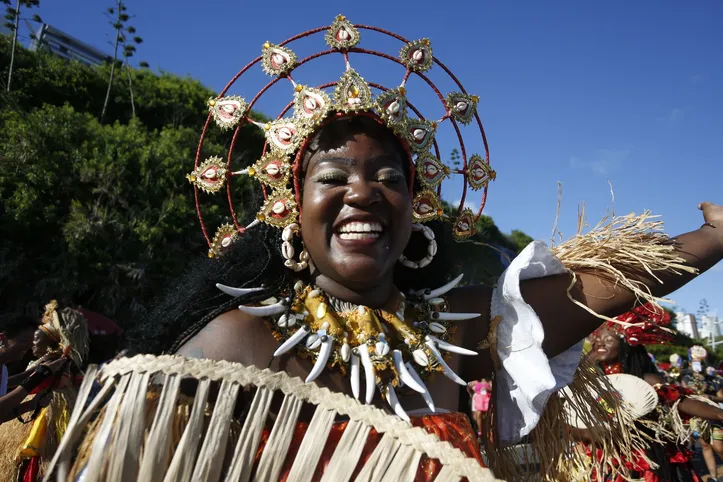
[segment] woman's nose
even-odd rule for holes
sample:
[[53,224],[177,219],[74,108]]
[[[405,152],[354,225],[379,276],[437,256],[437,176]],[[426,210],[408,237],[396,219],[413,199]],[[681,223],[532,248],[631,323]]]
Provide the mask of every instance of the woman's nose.
[[380,201],[381,195],[374,184],[365,180],[357,180],[349,185],[349,189],[345,195],[345,203],[351,205],[366,206]]

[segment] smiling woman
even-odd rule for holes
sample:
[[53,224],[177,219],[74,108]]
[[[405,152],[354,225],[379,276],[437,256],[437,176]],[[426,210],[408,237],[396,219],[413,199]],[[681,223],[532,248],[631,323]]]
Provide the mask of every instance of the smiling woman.
[[[99,376],[113,397],[83,443],[71,474],[102,479],[120,478],[127,470],[140,481],[166,473],[166,480],[227,476],[229,480],[370,480],[491,480],[468,420],[458,412],[460,388],[467,380],[496,377],[486,454],[494,469],[509,480],[529,477],[504,461],[505,447],[530,434],[544,480],[563,480],[578,455],[571,452],[557,391],[571,384],[570,404],[590,396],[589,385],[598,383],[588,370],[579,370],[581,340],[606,318],[627,310],[639,299],[656,300],[716,263],[723,256],[721,207],[702,205],[706,226],[672,242],[643,217],[615,218],[606,229],[581,236],[552,250],[540,242],[531,243],[510,265],[496,286],[458,286],[464,277],[452,274],[453,242],[469,240],[484,207],[488,183],[495,178],[477,109],[478,97],[468,94],[446,67],[433,57],[429,39],[411,41],[374,27],[354,25],[340,15],[331,26],[306,32],[279,44],[263,43],[261,56],[244,68],[209,105],[209,115],[190,179],[197,197],[227,190],[232,222],[219,227],[212,238],[200,215],[211,259],[194,267],[150,314],[133,340],[140,353],[174,353],[183,357],[140,357],[111,363]],[[252,166],[235,166],[233,136],[227,161],[218,157],[203,159],[203,139],[213,120],[220,130],[255,124],[266,133],[267,148]],[[404,67],[400,84],[392,89],[364,80],[351,66],[351,54],[374,55]],[[307,87],[291,77],[296,68],[321,56],[338,54],[345,69],[341,79],[318,87]],[[276,120],[265,124],[251,118],[251,107],[277,81],[288,81],[294,92],[292,101]],[[233,210],[232,183],[244,175],[261,182],[263,194],[255,219],[241,223]],[[414,77],[429,85],[442,110],[434,121],[426,120],[407,98],[406,83]],[[257,62],[273,79],[250,102],[227,92]],[[461,168],[452,170],[441,162],[435,132],[444,121],[453,127],[460,145]],[[398,57],[357,47],[361,30],[380,33],[402,45]],[[329,49],[299,60],[289,45],[297,39],[325,31]],[[456,214],[446,217],[441,204],[442,182],[454,175],[464,182]],[[425,74],[434,65],[449,75],[460,90],[444,96]],[[208,430],[203,430],[211,381],[221,383]],[[472,123],[478,155],[466,147],[458,125]],[[68,470],[74,441],[58,454]],[[480,202],[477,214],[463,207],[474,193]],[[114,438],[112,451],[103,439],[93,440],[95,432]],[[604,419],[605,411],[594,409],[581,416]],[[77,414],[77,434],[91,414]],[[171,418],[184,433],[169,432]],[[130,442],[148,432],[146,444]],[[224,458],[225,448],[235,446],[234,456]],[[177,397],[183,379],[183,392],[196,398]],[[147,428],[137,420],[154,420]],[[283,391],[283,403],[273,398]]]

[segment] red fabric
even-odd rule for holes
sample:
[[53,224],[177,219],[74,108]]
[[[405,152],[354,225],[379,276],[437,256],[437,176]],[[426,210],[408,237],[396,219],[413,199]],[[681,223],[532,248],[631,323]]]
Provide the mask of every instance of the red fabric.
[[[480,465],[484,466],[476,436],[466,415],[459,413],[444,413],[428,415],[420,417],[411,417],[412,425],[424,428],[427,432],[435,434],[441,441],[447,441],[460,450],[466,455],[477,460]],[[320,460],[313,478],[315,482],[321,480],[323,473],[331,458],[348,423],[347,421],[334,424],[327,438]],[[295,458],[308,427],[308,423],[298,422],[278,481],[282,482],[286,481]],[[414,482],[425,482],[432,481],[438,474],[442,467],[438,459],[430,459],[423,455]],[[376,430],[372,429],[369,434],[358,464],[353,470],[353,474],[350,480],[354,480],[380,441],[381,436]],[[269,430],[264,430],[256,456],[257,464],[269,438]]]
[[21,472],[18,478],[21,482],[35,482],[39,479],[40,463],[40,457],[32,457],[21,467]]

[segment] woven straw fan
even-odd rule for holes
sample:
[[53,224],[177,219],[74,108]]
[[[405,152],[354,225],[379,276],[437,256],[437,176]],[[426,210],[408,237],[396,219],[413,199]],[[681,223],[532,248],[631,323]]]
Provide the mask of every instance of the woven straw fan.
[[[441,442],[433,435],[377,408],[361,404],[352,398],[287,375],[234,363],[166,356],[141,355],[110,362],[99,371],[94,367],[89,370],[82,386],[65,435],[44,480],[68,481],[82,475],[85,482],[104,481],[185,482],[214,481],[249,481],[263,430],[271,424],[270,407],[275,392],[283,393],[283,402],[276,416],[255,472],[255,481],[276,481],[286,458],[302,404],[313,404],[316,409],[293,462],[288,481],[311,481],[336,416],[346,416],[349,422],[322,477],[323,482],[347,482],[357,464],[369,432],[373,428],[381,434],[381,439],[355,480],[372,482],[413,481],[422,454],[438,460],[444,465],[436,481],[457,481],[466,476],[471,481],[496,481],[491,472],[446,442]],[[256,387],[255,395],[244,420],[238,423],[233,416],[239,390]],[[198,387],[193,401],[179,393],[181,379],[196,379]],[[206,404],[212,382],[221,382],[215,407]],[[153,381],[164,379],[161,395],[153,397]],[[91,399],[90,392],[96,380],[101,386],[100,392]]]
[[[620,408],[624,413],[629,421],[636,420],[643,417],[651,412],[657,407],[658,401],[658,397],[654,388],[644,380],[636,376],[625,374],[613,374],[605,376],[616,393],[615,396],[621,400]],[[564,408],[567,419],[569,425],[579,428],[589,428],[574,409],[566,401]],[[610,417],[614,416],[614,407],[610,407]]]

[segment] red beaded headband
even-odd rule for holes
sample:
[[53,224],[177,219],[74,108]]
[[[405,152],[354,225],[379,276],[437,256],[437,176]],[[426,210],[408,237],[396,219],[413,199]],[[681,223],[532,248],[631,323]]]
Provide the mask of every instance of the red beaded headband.
[[667,326],[671,323],[670,315],[660,307],[656,307],[651,304],[646,304],[635,308],[631,311],[617,317],[615,322],[607,322],[603,326],[626,340],[627,343],[633,346],[642,345],[659,344],[663,344],[669,341],[673,338],[673,332]]

